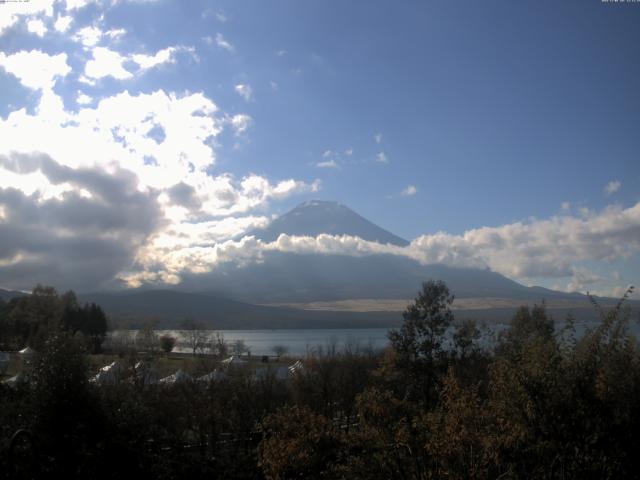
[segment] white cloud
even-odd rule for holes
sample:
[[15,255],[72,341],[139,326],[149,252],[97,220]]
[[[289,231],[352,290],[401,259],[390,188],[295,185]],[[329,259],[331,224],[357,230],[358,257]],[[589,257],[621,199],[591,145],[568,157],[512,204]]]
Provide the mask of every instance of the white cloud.
[[47,33],[47,28],[44,23],[41,19],[32,19],[27,22],[27,30],[31,33],[33,33],[42,38]]
[[460,235],[453,235],[442,232],[418,237],[407,247],[380,244],[363,240],[357,237],[322,235],[315,237],[298,237],[283,235],[269,244],[249,236],[237,241],[230,240],[203,248],[195,242],[183,244],[183,249],[158,250],[148,251],[149,259],[140,261],[151,269],[153,265],[169,266],[166,274],[178,282],[183,272],[204,273],[213,269],[223,262],[249,263],[261,260],[265,252],[276,251],[304,254],[327,253],[357,256],[384,254],[398,255],[414,259],[423,264],[441,263],[459,267],[489,268],[512,278],[523,280],[542,277],[553,278],[571,277],[570,289],[583,290],[602,281],[602,277],[581,266],[579,262],[611,260],[627,257],[640,251],[640,202],[631,208],[610,207],[586,219],[566,216],[532,221],[528,223],[518,222],[497,227],[486,227],[470,230]]
[[8,29],[12,27],[23,17],[31,17],[35,15],[44,15],[50,18],[53,14],[53,2],[41,0],[33,0],[28,2],[3,2],[0,6],[0,36],[4,34]]
[[333,159],[329,160],[327,160],[316,163],[315,166],[319,168],[339,168],[339,166],[337,162]]
[[567,285],[566,290],[570,292],[578,292],[585,293],[590,285],[601,283],[604,279],[603,277],[585,268],[574,268],[571,282]]
[[[209,168],[215,164],[214,140],[227,125],[237,131],[244,130],[251,120],[242,114],[231,117],[220,114],[215,104],[201,93],[178,95],[160,90],[149,94],[132,95],[126,92],[102,99],[92,108],[82,108],[77,113],[66,111],[60,97],[46,89],[33,115],[24,109],[12,112],[4,119],[0,118],[0,155],[5,155],[7,160],[0,162],[0,192],[13,190],[24,195],[35,195],[39,202],[44,201],[100,197],[100,184],[79,187],[61,179],[61,175],[71,178],[84,178],[85,172],[99,168],[105,182],[110,175],[129,178],[128,182],[159,206],[161,218],[154,222],[153,237],[159,242],[193,232],[193,241],[201,241],[206,233],[210,241],[219,241],[242,232],[245,227],[263,225],[266,220],[262,217],[242,217],[248,212],[264,205],[271,200],[279,200],[298,193],[317,191],[320,187],[319,180],[309,183],[291,178],[273,182],[260,175],[250,174],[238,179],[229,174],[212,175]],[[51,159],[46,169],[27,159],[34,152],[46,152]],[[141,236],[125,244],[135,249],[129,252],[133,256],[146,237]],[[154,244],[159,249],[158,242],[144,242],[145,249]],[[100,213],[108,218],[112,214],[107,209]],[[78,99],[85,101],[82,93],[78,91]],[[177,179],[181,185],[176,189]]]
[[253,92],[251,86],[250,86],[246,84],[238,84],[236,85],[235,85],[234,89],[244,100],[248,102],[252,100],[253,98]]
[[158,51],[155,55],[135,54],[131,56],[131,59],[138,64],[141,69],[149,69],[164,63],[175,63],[175,54],[178,49],[175,47],[168,47]]
[[221,33],[217,33],[215,39],[216,44],[217,46],[226,50],[230,52],[234,52],[235,50],[234,46],[226,40],[222,34]]
[[76,10],[83,8],[90,3],[98,1],[99,0],[66,0],[65,5],[67,11],[71,11]]
[[314,164],[317,168],[326,168],[339,169],[340,165],[337,160],[339,156],[337,153],[327,148],[322,154],[323,160]]
[[93,99],[89,96],[85,94],[80,91],[77,92],[76,102],[81,105],[87,105],[91,103],[92,103]]
[[112,40],[117,40],[119,39],[127,33],[125,29],[121,28],[117,28],[119,29],[111,29],[105,32],[104,31],[104,36],[108,37]]
[[[176,179],[180,179],[194,189],[204,214],[221,216],[242,213],[257,207],[270,199],[279,199],[296,193],[318,190],[319,182],[307,183],[291,179],[273,184],[263,177],[251,174],[238,181],[228,174],[213,176],[207,171],[216,162],[212,142],[228,123],[237,134],[247,129],[251,118],[242,113],[230,118],[219,114],[216,105],[201,93],[178,95],[159,90],[149,94],[131,95],[125,92],[103,99],[93,108],[83,108],[76,114],[65,111],[58,97],[53,94],[38,107],[38,114],[32,115],[23,110],[10,113],[6,120],[0,121],[0,138],[7,139],[0,147],[0,152],[46,152],[55,159],[72,168],[93,164],[109,165],[115,163],[136,175],[142,188],[164,190],[172,186]],[[185,212],[171,211],[172,218],[184,217]],[[0,171],[0,187],[14,185],[15,178],[5,186]],[[161,199],[165,207],[171,207],[171,201]],[[46,115],[42,114],[44,107],[49,109]]]
[[[608,297],[612,298],[619,299],[625,294],[631,285],[625,286],[617,286],[608,288],[600,289],[595,289],[589,290],[589,294],[601,297]],[[637,289],[630,298],[638,298]]]
[[85,47],[93,47],[97,45],[102,38],[103,32],[99,28],[92,26],[88,26],[82,28],[75,33],[71,38],[78,41]]
[[34,90],[43,89],[51,89],[58,78],[64,77],[71,72],[71,68],[67,63],[67,56],[65,52],[57,55],[50,55],[38,50],[33,50],[29,51],[20,51],[11,55],[6,55],[0,51],[0,67],[3,67],[5,71],[17,77],[21,84],[26,87]]
[[[92,83],[93,80],[104,78],[110,76],[116,79],[123,80],[131,78],[135,75],[141,74],[148,70],[164,64],[172,64],[176,63],[176,56],[178,52],[183,51],[194,53],[193,47],[177,46],[171,46],[157,51],[154,55],[142,54],[123,55],[118,52],[105,47],[95,47],[91,49],[93,58],[86,63],[84,73],[85,77],[78,79],[85,83]],[[134,72],[130,71],[125,68],[125,63],[129,61],[137,65],[138,69]]]
[[124,64],[128,59],[117,52],[104,47],[96,47],[91,50],[93,58],[86,62],[84,72],[85,76],[90,79],[99,79],[111,76],[116,79],[121,80],[132,78],[133,74],[124,68]]
[[571,210],[571,203],[567,201],[563,202],[562,202],[561,206],[561,210],[565,212],[567,212]]
[[64,33],[69,29],[71,24],[73,20],[73,16],[61,16],[63,15],[59,16],[55,22],[54,25],[55,30],[59,32],[60,33]]
[[[535,220],[528,223],[519,222],[498,227],[485,227],[468,231],[460,236],[447,236],[442,239],[463,243],[475,257],[483,259],[491,268],[512,278],[560,277],[573,276],[576,264],[583,261],[610,261],[615,259],[626,258],[640,250],[640,202],[626,210],[616,206],[609,207],[600,213],[593,213],[583,218],[568,216],[553,217],[545,220]],[[413,241],[418,243],[432,236],[426,236]]]
[[376,133],[374,136],[374,140],[376,144],[380,144],[382,141],[382,134],[380,133]]
[[605,186],[604,190],[605,196],[608,196],[616,192],[620,189],[621,185],[621,182],[617,180],[612,180]]
[[389,160],[387,156],[384,152],[380,152],[376,155],[375,160],[380,163],[387,164],[389,163]]
[[403,191],[402,189],[401,195],[404,196],[412,196],[416,194],[417,192],[417,188],[414,186],[416,185],[408,185]]
[[351,156],[353,154],[354,150],[353,148],[349,148],[345,150],[344,154],[347,156]]
[[201,13],[201,17],[204,19],[210,17],[215,17],[216,20],[222,23],[226,23],[228,20],[227,16],[222,12],[211,9],[206,9]]
[[278,91],[279,87],[278,83],[274,81],[270,81],[269,83],[272,90],[273,92]]
[[252,124],[252,120],[250,116],[246,114],[236,114],[230,118],[230,122],[236,136],[237,135],[241,135],[246,132],[251,125]]

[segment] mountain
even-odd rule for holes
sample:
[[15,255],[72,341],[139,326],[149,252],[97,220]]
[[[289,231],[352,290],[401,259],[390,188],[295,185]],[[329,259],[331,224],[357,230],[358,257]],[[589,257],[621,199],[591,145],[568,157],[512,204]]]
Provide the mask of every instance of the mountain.
[[407,246],[409,242],[376,225],[359,215],[349,208],[337,202],[313,200],[299,205],[292,210],[274,220],[265,229],[257,229],[249,233],[260,239],[270,242],[276,240],[281,233],[293,236],[316,236],[323,233],[333,235],[347,235],[356,236],[369,241],[400,246]]
[[[134,290],[121,293],[100,293],[80,295],[81,302],[93,301],[101,305],[112,319],[138,326],[144,320],[157,319],[161,325],[175,327],[188,315],[215,328],[321,328],[389,326],[397,325],[401,318],[399,313],[417,293],[423,281],[437,279],[445,281],[458,300],[456,318],[470,318],[490,322],[503,322],[509,319],[518,305],[546,300],[556,318],[564,318],[570,310],[580,319],[594,319],[596,313],[584,295],[559,292],[539,287],[527,287],[487,269],[458,268],[445,265],[423,265],[408,257],[386,254],[367,255],[359,257],[334,254],[298,254],[276,251],[265,251],[260,262],[245,265],[221,264],[207,274],[185,275],[181,284],[170,290]],[[367,240],[404,246],[409,242],[372,223],[342,204],[317,200],[304,203],[271,222],[267,227],[250,233],[265,241],[274,241],[281,233],[300,236],[316,236],[322,233],[357,236]],[[363,305],[374,305],[367,310],[361,309]]]
[[0,299],[5,300],[3,301],[8,301],[15,297],[19,297],[29,294],[21,291],[9,290],[8,290],[0,288]]
[[[280,252],[266,252],[261,262],[239,268],[234,265],[221,265],[207,275],[186,276],[180,288],[187,291],[214,292],[248,303],[297,303],[367,298],[390,299],[405,299],[414,297],[422,282],[429,279],[443,279],[457,297],[474,298],[504,298],[528,300],[547,298],[568,295],[562,293],[529,288],[489,270],[452,267],[445,265],[423,265],[411,258],[387,254],[368,255],[360,257],[334,254],[299,254]],[[366,240],[405,246],[410,243],[378,226],[337,202],[313,200],[301,204],[263,228],[249,233],[265,241],[273,241],[281,234],[304,236],[316,236],[322,233],[357,236]]]

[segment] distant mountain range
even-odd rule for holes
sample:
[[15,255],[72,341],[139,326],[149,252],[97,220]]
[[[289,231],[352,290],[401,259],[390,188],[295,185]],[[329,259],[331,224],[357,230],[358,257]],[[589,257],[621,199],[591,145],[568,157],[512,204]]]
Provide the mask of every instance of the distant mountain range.
[[8,301],[13,298],[26,295],[26,293],[20,291],[14,290],[8,290],[0,288],[0,299],[5,300],[3,301]]
[[[261,262],[243,266],[222,264],[207,274],[185,276],[181,284],[171,289],[158,290],[147,287],[121,292],[86,293],[79,295],[80,302],[92,301],[101,305],[110,317],[124,325],[135,327],[145,320],[157,320],[162,326],[175,326],[187,316],[219,328],[277,328],[368,327],[397,325],[401,320],[400,312],[418,292],[423,281],[430,279],[444,280],[459,301],[453,307],[459,309],[456,316],[491,322],[507,321],[519,304],[547,301],[556,317],[564,317],[570,310],[583,319],[595,319],[596,313],[584,294],[559,292],[539,287],[527,287],[487,269],[460,268],[443,265],[423,265],[408,257],[385,254],[354,256],[330,254],[297,254],[274,251],[265,253]],[[410,242],[376,225],[339,203],[314,200],[303,203],[270,223],[266,228],[252,231],[251,235],[268,242],[276,240],[281,233],[295,236],[316,236],[322,233],[357,236],[365,240],[405,247]],[[9,298],[23,293],[0,290],[0,297]],[[640,302],[631,302],[637,307]]]

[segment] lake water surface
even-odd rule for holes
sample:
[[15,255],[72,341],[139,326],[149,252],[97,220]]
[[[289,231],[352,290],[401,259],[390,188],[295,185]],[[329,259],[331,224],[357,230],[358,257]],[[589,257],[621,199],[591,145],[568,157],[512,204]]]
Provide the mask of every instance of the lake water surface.
[[[250,350],[252,355],[274,355],[273,346],[285,346],[289,355],[296,356],[302,356],[310,352],[333,347],[340,351],[346,347],[379,350],[384,349],[388,344],[387,335],[390,329],[382,328],[373,328],[369,329],[288,329],[266,330],[217,330],[229,345],[241,339]],[[485,347],[489,346],[494,343],[500,331],[504,330],[507,326],[500,324],[496,324],[489,327],[479,327],[482,333],[480,344]],[[178,338],[178,344],[174,350],[178,352],[190,352],[189,348],[184,343],[184,332],[180,330],[156,330],[157,335],[169,334]],[[581,322],[576,324],[575,336],[579,338],[589,328],[595,328],[597,322]],[[629,331],[640,339],[640,325],[636,322],[630,322]],[[561,330],[564,326],[563,322],[556,322],[556,331]],[[450,339],[454,329],[450,329],[447,335]],[[133,338],[137,331],[130,331],[129,333]]]

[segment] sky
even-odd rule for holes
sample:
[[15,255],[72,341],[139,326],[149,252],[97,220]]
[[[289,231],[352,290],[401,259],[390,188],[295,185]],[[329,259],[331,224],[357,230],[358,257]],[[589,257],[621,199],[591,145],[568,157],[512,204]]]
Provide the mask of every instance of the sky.
[[[489,268],[527,285],[619,296],[629,284],[640,284],[640,56],[640,3],[593,0],[517,2],[497,1],[306,1],[32,0],[0,3],[0,287],[29,289],[37,282],[83,291],[124,286],[179,284],[184,273],[207,273],[222,262],[251,263],[273,250],[361,255],[384,253],[407,256],[422,262]],[[412,242],[400,249],[351,238],[283,238],[267,244],[244,235],[310,198],[341,202],[380,226]]]

